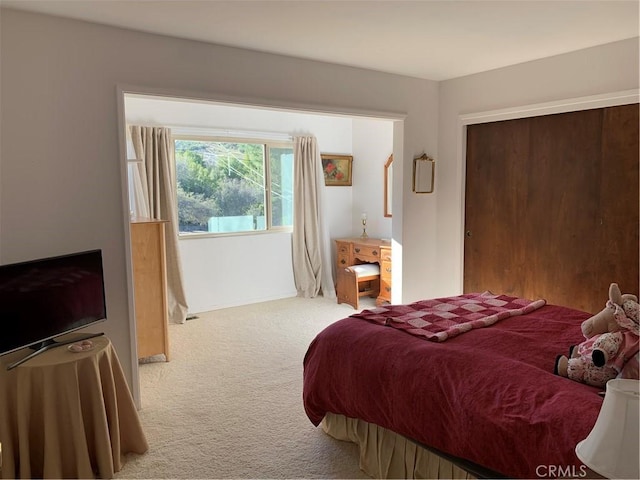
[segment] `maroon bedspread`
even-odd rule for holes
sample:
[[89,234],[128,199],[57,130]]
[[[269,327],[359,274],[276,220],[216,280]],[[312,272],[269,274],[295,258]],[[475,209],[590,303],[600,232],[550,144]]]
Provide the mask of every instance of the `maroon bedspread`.
[[583,341],[580,325],[590,314],[559,306],[547,305],[528,314],[505,319],[489,327],[473,330],[442,343],[430,342],[400,330],[349,317],[330,325],[313,340],[305,356],[303,398],[305,411],[313,424],[317,426],[328,411],[376,424],[441,451],[470,461],[510,477],[521,478],[549,477],[550,466],[579,470],[581,464],[574,452],[575,445],[587,436],[595,422],[602,403],[597,389],[554,375],[553,370],[556,355],[568,352],[569,346]]

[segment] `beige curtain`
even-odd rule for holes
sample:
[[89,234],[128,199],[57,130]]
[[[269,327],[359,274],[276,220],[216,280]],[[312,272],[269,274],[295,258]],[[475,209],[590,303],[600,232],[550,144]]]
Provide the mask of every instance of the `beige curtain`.
[[162,127],[153,127],[131,126],[130,129],[137,158],[143,162],[136,164],[139,171],[140,191],[145,198],[144,202],[150,218],[166,220],[165,237],[166,248],[167,286],[169,313],[169,321],[173,323],[184,323],[188,312],[186,297],[184,290],[178,244],[178,217],[175,188],[176,183],[173,141],[172,142],[170,129]]
[[294,138],[294,211],[293,256],[294,281],[299,296],[314,297],[321,293],[326,297],[335,298],[335,291],[331,267],[330,242],[328,231],[322,211],[323,196],[322,191],[324,185],[321,161],[316,138],[312,136]]
[[[128,179],[130,202],[130,212],[133,217],[138,217],[149,218],[148,193],[146,187],[146,178],[144,175],[145,168],[143,162],[133,161],[128,161]],[[143,178],[145,179],[143,184]]]

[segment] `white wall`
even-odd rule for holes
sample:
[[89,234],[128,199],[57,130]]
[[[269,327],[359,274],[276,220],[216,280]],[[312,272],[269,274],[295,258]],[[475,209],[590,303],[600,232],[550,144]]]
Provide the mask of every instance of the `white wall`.
[[[435,152],[437,139],[437,83],[378,72],[194,42],[3,8],[0,17],[0,93],[2,104],[0,115],[0,166],[2,174],[0,181],[0,259],[3,263],[92,248],[104,249],[108,319],[103,326],[116,348],[135,397],[139,398],[134,340],[131,329],[128,241],[128,207],[123,203],[124,148],[118,123],[118,85],[130,92],[169,92],[181,96],[255,105],[404,119],[393,126],[406,134],[393,142],[398,162],[394,166],[398,185],[410,183],[410,169],[403,166],[424,149]],[[398,258],[402,258],[403,216],[397,215],[393,221],[394,237],[399,241]],[[411,211],[403,221],[413,223]],[[422,247],[412,252],[414,257],[421,255]],[[393,192],[402,195],[399,185]],[[405,269],[412,276],[412,268]]]
[[438,282],[432,282],[430,293],[437,296],[459,293],[462,287],[463,244],[463,207],[464,165],[463,160],[461,115],[558,101],[562,102],[571,99],[639,88],[639,63],[638,38],[609,44],[461,78],[441,82],[440,87],[439,153],[436,174],[437,188],[439,192],[437,204],[438,214],[435,226],[438,233],[433,247],[438,253]]
[[[275,109],[263,109],[135,95],[126,95],[125,100],[126,121],[130,124],[171,126],[178,132],[194,126],[193,131],[205,133],[207,128],[231,132],[236,131],[246,132],[249,138],[254,131],[259,135],[293,134],[316,135],[322,153],[350,154],[354,156],[354,187],[324,187],[323,191],[329,225],[329,235],[332,239],[361,233],[356,224],[360,216],[352,217],[352,203],[369,210],[369,220],[372,227],[371,235],[391,236],[391,219],[385,219],[382,211],[383,187],[383,174],[381,166],[393,147],[392,121],[354,118],[342,115],[311,114]],[[286,233],[270,233],[258,235],[180,239],[180,247],[187,299],[191,313],[297,295],[292,270],[291,235]]]
[[370,237],[391,239],[392,233],[392,218],[384,217],[384,166],[393,149],[393,123],[368,119],[356,119],[353,123],[353,200],[351,225],[353,226],[352,235],[358,236],[362,233],[361,222],[361,213],[367,212],[367,233]]

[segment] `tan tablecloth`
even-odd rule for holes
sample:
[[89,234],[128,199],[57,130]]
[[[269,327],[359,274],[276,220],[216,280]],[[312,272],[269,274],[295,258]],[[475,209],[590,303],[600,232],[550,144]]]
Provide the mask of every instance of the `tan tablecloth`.
[[131,452],[142,454],[147,451],[148,445],[132,398],[116,353],[110,341],[104,336],[91,339],[94,344],[93,350],[72,354],[65,345],[54,348],[9,371],[5,367],[27,354],[23,351],[0,357],[0,441],[2,445],[2,478],[110,478],[122,468],[124,454]]

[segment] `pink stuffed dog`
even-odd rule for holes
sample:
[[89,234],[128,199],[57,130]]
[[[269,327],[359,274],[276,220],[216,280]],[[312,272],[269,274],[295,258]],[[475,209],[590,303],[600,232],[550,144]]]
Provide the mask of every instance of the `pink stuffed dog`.
[[579,345],[571,347],[569,357],[562,355],[556,358],[555,373],[573,380],[602,388],[608,380],[618,377],[638,379],[638,371],[640,308],[637,297],[631,294],[622,295],[617,284],[612,283],[609,290],[609,300],[602,311],[582,323],[581,328],[586,340]]

